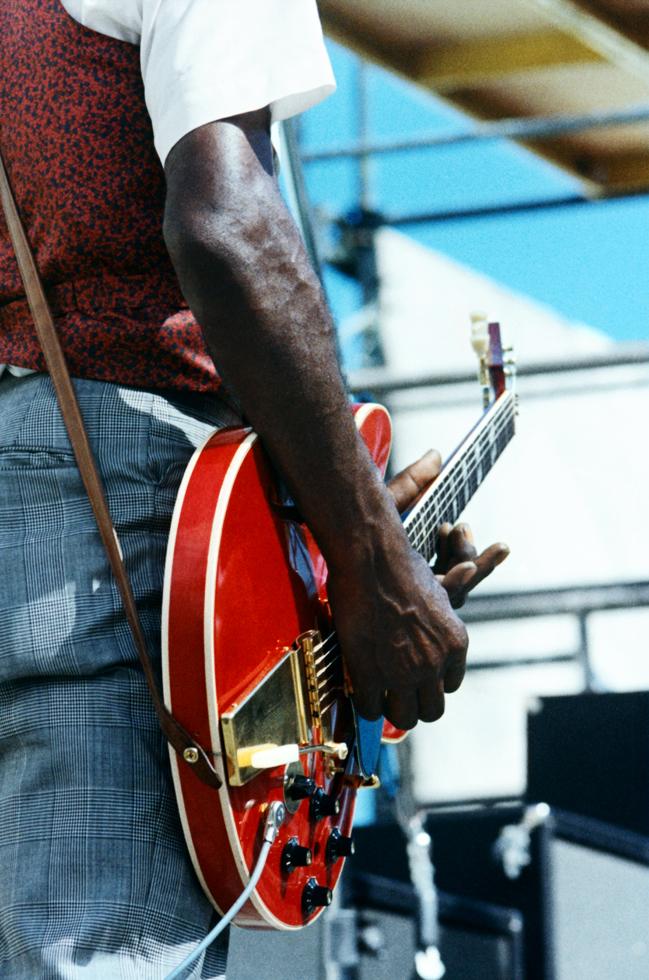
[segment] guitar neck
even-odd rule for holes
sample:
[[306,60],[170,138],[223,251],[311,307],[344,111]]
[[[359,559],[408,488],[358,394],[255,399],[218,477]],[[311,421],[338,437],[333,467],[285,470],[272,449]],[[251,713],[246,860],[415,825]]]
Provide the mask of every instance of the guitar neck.
[[446,522],[454,524],[514,434],[516,408],[514,395],[509,391],[504,391],[491,405],[474,428],[446,463],[436,481],[408,514],[404,522],[404,527],[412,545],[429,563],[435,556],[439,526]]

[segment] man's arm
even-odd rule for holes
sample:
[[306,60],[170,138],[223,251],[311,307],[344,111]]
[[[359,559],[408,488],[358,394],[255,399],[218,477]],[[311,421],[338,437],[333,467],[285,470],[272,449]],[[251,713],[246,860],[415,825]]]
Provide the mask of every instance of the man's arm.
[[287,483],[329,566],[329,593],[341,644],[360,713],[371,718],[383,713],[399,728],[411,728],[418,719],[433,721],[443,712],[444,692],[458,688],[464,672],[467,643],[464,627],[453,611],[446,593],[407,541],[394,503],[356,430],[336,360],[330,317],[298,232],[285,207],[272,174],[268,111],[264,110],[200,127],[180,139],[166,160],[167,198],[163,233],[184,294],[203,329],[210,352],[223,377],[239,397],[244,410]]

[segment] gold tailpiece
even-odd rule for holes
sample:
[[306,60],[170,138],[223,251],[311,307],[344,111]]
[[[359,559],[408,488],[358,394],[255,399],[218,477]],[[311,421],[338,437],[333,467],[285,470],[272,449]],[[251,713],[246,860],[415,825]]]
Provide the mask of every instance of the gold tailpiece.
[[221,727],[228,767],[228,778],[231,785],[241,787],[255,777],[261,769],[289,763],[297,758],[300,751],[311,746],[324,746],[331,738],[329,715],[323,715],[318,679],[318,655],[323,646],[320,632],[313,630],[300,635],[276,666],[248,696],[221,716]]

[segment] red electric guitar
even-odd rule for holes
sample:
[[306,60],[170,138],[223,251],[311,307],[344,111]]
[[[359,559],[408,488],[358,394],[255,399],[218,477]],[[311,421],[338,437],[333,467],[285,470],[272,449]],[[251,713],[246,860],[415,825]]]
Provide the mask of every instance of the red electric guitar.
[[[280,494],[272,468],[254,432],[243,428],[217,431],[194,453],[179,490],[168,547],[163,606],[163,670],[166,706],[212,756],[223,783],[218,792],[201,783],[187,762],[171,751],[171,764],[186,842],[200,882],[217,911],[226,912],[246,886],[259,853],[265,816],[270,801],[284,801],[287,814],[255,890],[235,919],[239,925],[283,929],[297,929],[313,921],[329,902],[346,857],[352,852],[351,831],[357,789],[377,784],[376,768],[381,738],[397,739],[404,735],[382,721],[368,722],[356,715],[352,699],[346,692],[341,657],[326,597],[326,567],[309,532]],[[434,558],[437,528],[445,521],[454,522],[514,433],[515,397],[507,387],[498,324],[485,324],[474,345],[480,351],[485,410],[480,420],[403,523],[413,545],[429,562]],[[391,441],[390,417],[381,405],[354,405],[356,423],[378,467],[385,472]]]

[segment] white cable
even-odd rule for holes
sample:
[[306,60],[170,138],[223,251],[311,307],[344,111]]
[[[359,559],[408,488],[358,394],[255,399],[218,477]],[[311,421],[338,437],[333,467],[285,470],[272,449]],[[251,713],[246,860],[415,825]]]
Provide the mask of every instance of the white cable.
[[263,841],[260,853],[248,883],[239,897],[210,933],[199,944],[164,980],[176,980],[201,954],[220,934],[233,919],[249,898],[256,886],[264,869],[272,844],[276,838],[280,826],[284,819],[286,811],[283,803],[277,801],[270,804],[266,818]]

